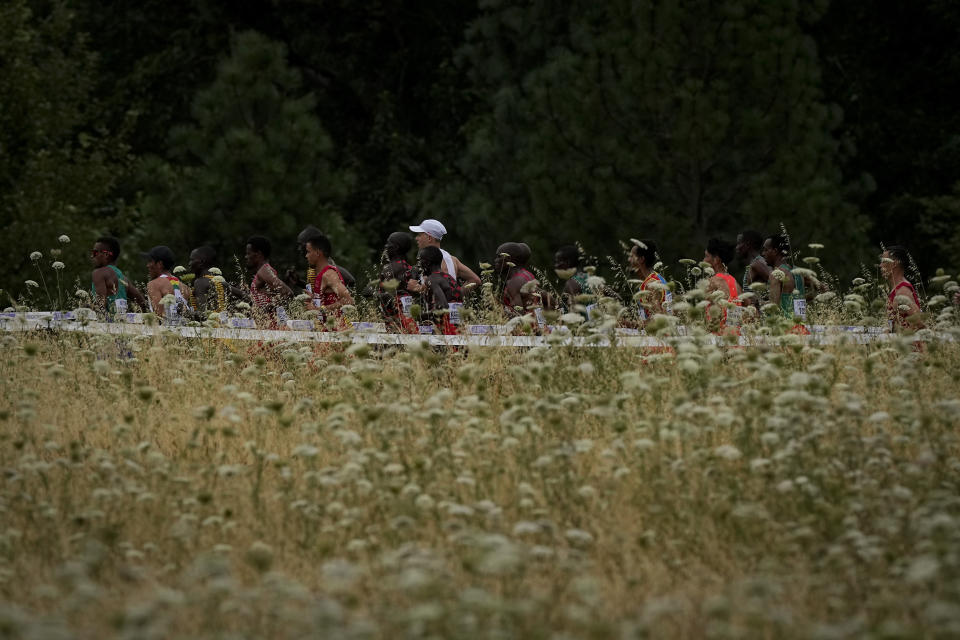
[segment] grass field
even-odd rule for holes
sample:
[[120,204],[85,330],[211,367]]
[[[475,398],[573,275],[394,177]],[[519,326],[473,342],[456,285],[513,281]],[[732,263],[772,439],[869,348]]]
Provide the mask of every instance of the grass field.
[[960,634],[960,344],[932,342],[918,353],[909,340],[878,345],[728,349],[690,342],[648,359],[634,349],[474,349],[468,353],[293,347],[146,338],[128,342],[137,357],[118,360],[115,338],[75,335],[49,337],[21,334],[2,337],[0,372],[0,637],[161,638],[396,638],[400,637],[561,638],[949,638]]

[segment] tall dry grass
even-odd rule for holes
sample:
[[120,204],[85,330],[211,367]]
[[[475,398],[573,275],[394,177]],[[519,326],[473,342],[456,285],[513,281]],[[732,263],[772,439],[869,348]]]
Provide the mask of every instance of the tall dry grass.
[[270,345],[150,338],[122,341],[102,336],[5,335],[0,362],[0,637],[158,638],[445,637],[534,638],[953,637],[960,632],[960,350],[955,342],[932,342],[919,354],[908,339],[878,345],[723,349],[693,340],[651,357],[636,349],[473,349],[468,352]]

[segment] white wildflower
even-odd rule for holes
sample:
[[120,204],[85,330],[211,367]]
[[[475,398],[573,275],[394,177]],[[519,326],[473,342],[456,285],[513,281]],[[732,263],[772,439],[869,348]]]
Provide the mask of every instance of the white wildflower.
[[62,244],[66,244],[70,243],[70,239],[68,235],[63,234],[59,236],[58,241]]
[[720,445],[714,449],[714,455],[720,458],[731,461],[737,460],[741,458],[742,454],[740,450],[734,446],[729,444],[727,445]]
[[51,265],[53,269],[59,271],[59,270],[63,270],[65,268],[65,264],[63,262],[59,261],[55,261]]
[[32,287],[33,288],[39,287],[38,283],[36,281],[28,279],[24,281],[24,283],[28,288]]
[[586,546],[592,543],[594,539],[592,535],[588,532],[580,529],[568,529],[564,534],[567,540],[574,546]]
[[32,253],[31,251],[30,257],[31,261],[35,262],[39,261],[43,257],[41,252],[37,251],[33,251]]

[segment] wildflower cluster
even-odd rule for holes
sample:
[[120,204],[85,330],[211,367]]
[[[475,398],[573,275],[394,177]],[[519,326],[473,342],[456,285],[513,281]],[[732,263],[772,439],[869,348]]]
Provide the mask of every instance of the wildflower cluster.
[[816,349],[802,344],[729,350],[696,338],[657,353],[556,347],[441,353],[425,347],[396,351],[290,344],[243,345],[145,336],[118,343],[115,336],[79,335],[68,340],[19,333],[5,336],[0,347],[0,468],[0,623],[12,637],[49,633],[103,637],[420,637],[685,637],[804,636],[949,637],[960,623],[960,540],[957,505],[960,350],[954,342],[933,342],[920,354],[909,340]]

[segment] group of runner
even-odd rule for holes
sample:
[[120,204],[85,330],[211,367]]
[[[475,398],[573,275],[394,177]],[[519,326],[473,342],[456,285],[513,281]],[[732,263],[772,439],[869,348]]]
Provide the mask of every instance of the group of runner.
[[[144,294],[116,266],[121,244],[113,237],[99,237],[90,253],[93,265],[91,296],[94,307],[109,314],[127,312],[130,302],[169,321],[174,317],[199,319],[249,305],[259,326],[277,329],[285,324],[288,301],[298,296],[319,314],[320,326],[335,330],[347,327],[342,309],[354,303],[355,277],[334,261],[331,239],[311,225],[296,238],[307,265],[305,280],[292,268],[282,277],[270,263],[272,245],[265,236],[252,236],[246,241],[245,258],[252,277],[248,288],[231,285],[216,266],[217,254],[211,246],[200,246],[189,254],[189,278],[168,246],[156,246],[143,254],[148,280]],[[574,244],[559,247],[554,257],[554,272],[564,283],[560,294],[552,294],[530,269],[531,248],[523,242],[506,242],[497,248],[493,263],[480,266],[497,277],[499,289],[483,287],[480,276],[440,246],[448,230],[439,220],[427,219],[403,232],[389,234],[384,248],[382,266],[375,289],[364,291],[374,296],[389,331],[420,332],[423,322],[431,322],[445,334],[457,333],[462,325],[465,297],[493,294],[508,317],[527,316],[541,326],[545,324],[544,310],[580,314],[589,319],[603,299],[616,299],[616,293],[584,263],[583,251]],[[697,275],[705,276],[705,305],[701,305],[708,326],[717,333],[734,332],[743,320],[768,304],[802,328],[808,297],[823,287],[809,271],[792,266],[789,238],[782,234],[765,235],[749,229],[739,234],[735,243],[714,238],[708,241]],[[672,313],[673,294],[669,283],[659,271],[661,263],[654,240],[632,240],[627,260],[635,312],[622,319],[623,324],[643,329],[655,316]],[[891,329],[919,329],[921,306],[917,292],[906,276],[911,260],[905,247],[889,245],[880,256],[880,271],[890,287],[887,306]],[[728,268],[737,258],[746,266],[739,281]],[[415,242],[418,249],[413,263],[407,261]]]

